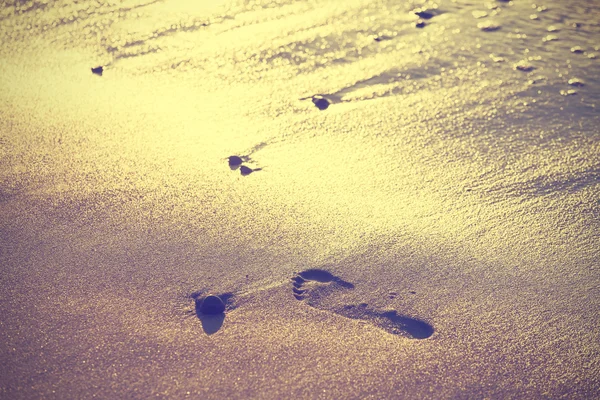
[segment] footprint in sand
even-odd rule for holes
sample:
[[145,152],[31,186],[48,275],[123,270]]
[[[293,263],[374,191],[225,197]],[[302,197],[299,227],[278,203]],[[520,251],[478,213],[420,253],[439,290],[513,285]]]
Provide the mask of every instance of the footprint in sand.
[[318,309],[330,311],[348,318],[363,320],[367,321],[389,333],[415,339],[424,339],[430,337],[435,329],[429,324],[421,320],[399,314],[395,311],[378,311],[371,308],[365,302],[358,305],[328,306],[327,298],[340,291],[354,288],[353,284],[345,281],[327,271],[319,269],[310,269],[299,273],[292,278],[293,294],[296,299],[305,301],[309,305]]

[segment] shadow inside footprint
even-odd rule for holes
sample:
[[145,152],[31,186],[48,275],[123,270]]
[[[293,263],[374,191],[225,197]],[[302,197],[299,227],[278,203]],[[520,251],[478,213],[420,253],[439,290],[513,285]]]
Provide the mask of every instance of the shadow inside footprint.
[[357,306],[353,305],[346,305],[341,309],[333,311],[343,316],[354,319],[367,320],[371,322],[376,326],[390,333],[417,339],[426,339],[433,335],[434,329],[431,325],[421,320],[397,314],[396,310],[380,312],[369,309],[367,304],[363,303]]
[[309,269],[299,273],[298,277],[305,281],[315,281],[319,282],[324,283],[334,282],[345,288],[351,289],[355,286],[351,283],[347,282],[325,270],[319,269]]
[[[395,310],[382,312],[370,309],[365,302],[358,305],[346,305],[340,308],[329,306],[325,299],[341,289],[353,289],[354,285],[322,269],[310,269],[299,273],[292,278],[293,294],[297,300],[306,300],[307,304],[318,309],[327,310],[348,318],[368,321],[374,325],[392,334],[418,339],[424,339],[433,335],[434,329],[431,325],[421,320],[398,314]],[[315,286],[314,282],[324,284]]]
[[[203,296],[201,292],[198,292],[191,295],[195,302],[195,314],[201,322],[204,332],[208,335],[212,335],[221,329],[225,319],[225,312],[231,308],[228,304],[229,300],[233,297],[233,293],[227,293],[216,295]],[[219,301],[222,302],[222,308],[219,307]],[[207,300],[211,300],[209,305],[207,304]]]

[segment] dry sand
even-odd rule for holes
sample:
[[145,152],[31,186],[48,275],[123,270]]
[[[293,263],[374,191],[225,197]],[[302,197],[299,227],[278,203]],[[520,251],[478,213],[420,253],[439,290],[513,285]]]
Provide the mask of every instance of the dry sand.
[[[0,335],[0,398],[238,398],[409,399],[552,398],[589,399],[600,397],[599,140],[600,61],[595,56],[600,35],[600,11],[590,2],[452,2],[340,1],[172,2],[31,2],[5,5],[0,16]],[[225,314],[202,315],[202,299],[211,293],[225,300]],[[246,169],[227,165],[229,156],[240,156]],[[322,111],[310,100],[318,95],[330,104]],[[425,7],[422,28],[416,28],[418,7]],[[90,71],[103,65],[102,76]]]

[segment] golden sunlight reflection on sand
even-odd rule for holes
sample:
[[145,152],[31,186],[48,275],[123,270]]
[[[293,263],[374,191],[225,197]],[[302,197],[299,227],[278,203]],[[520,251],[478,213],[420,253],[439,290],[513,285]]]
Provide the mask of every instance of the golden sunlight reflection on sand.
[[[291,0],[48,2],[34,0],[6,6],[0,15],[0,121],[1,313],[0,392],[11,398],[163,397],[240,398],[592,398],[598,394],[598,156],[600,148],[596,103],[600,97],[597,52],[598,10],[581,1],[537,5],[521,2],[316,1]],[[219,306],[216,314],[201,311],[207,297]]]

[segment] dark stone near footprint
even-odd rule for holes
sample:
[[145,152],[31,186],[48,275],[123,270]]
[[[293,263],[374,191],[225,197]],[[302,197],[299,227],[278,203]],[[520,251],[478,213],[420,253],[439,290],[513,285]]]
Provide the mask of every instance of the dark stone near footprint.
[[102,76],[103,71],[103,67],[102,66],[98,66],[98,67],[91,68],[92,73],[96,74],[100,76]]
[[330,102],[326,99],[322,97],[316,97],[316,96],[312,98],[312,101],[319,110],[324,110],[328,108],[330,104]]
[[199,310],[202,314],[209,315],[215,315],[220,314],[225,312],[225,304],[221,298],[214,295],[210,295],[203,299],[200,305]]
[[232,167],[236,167],[241,165],[243,161],[239,156],[230,156],[228,159],[229,166]]

